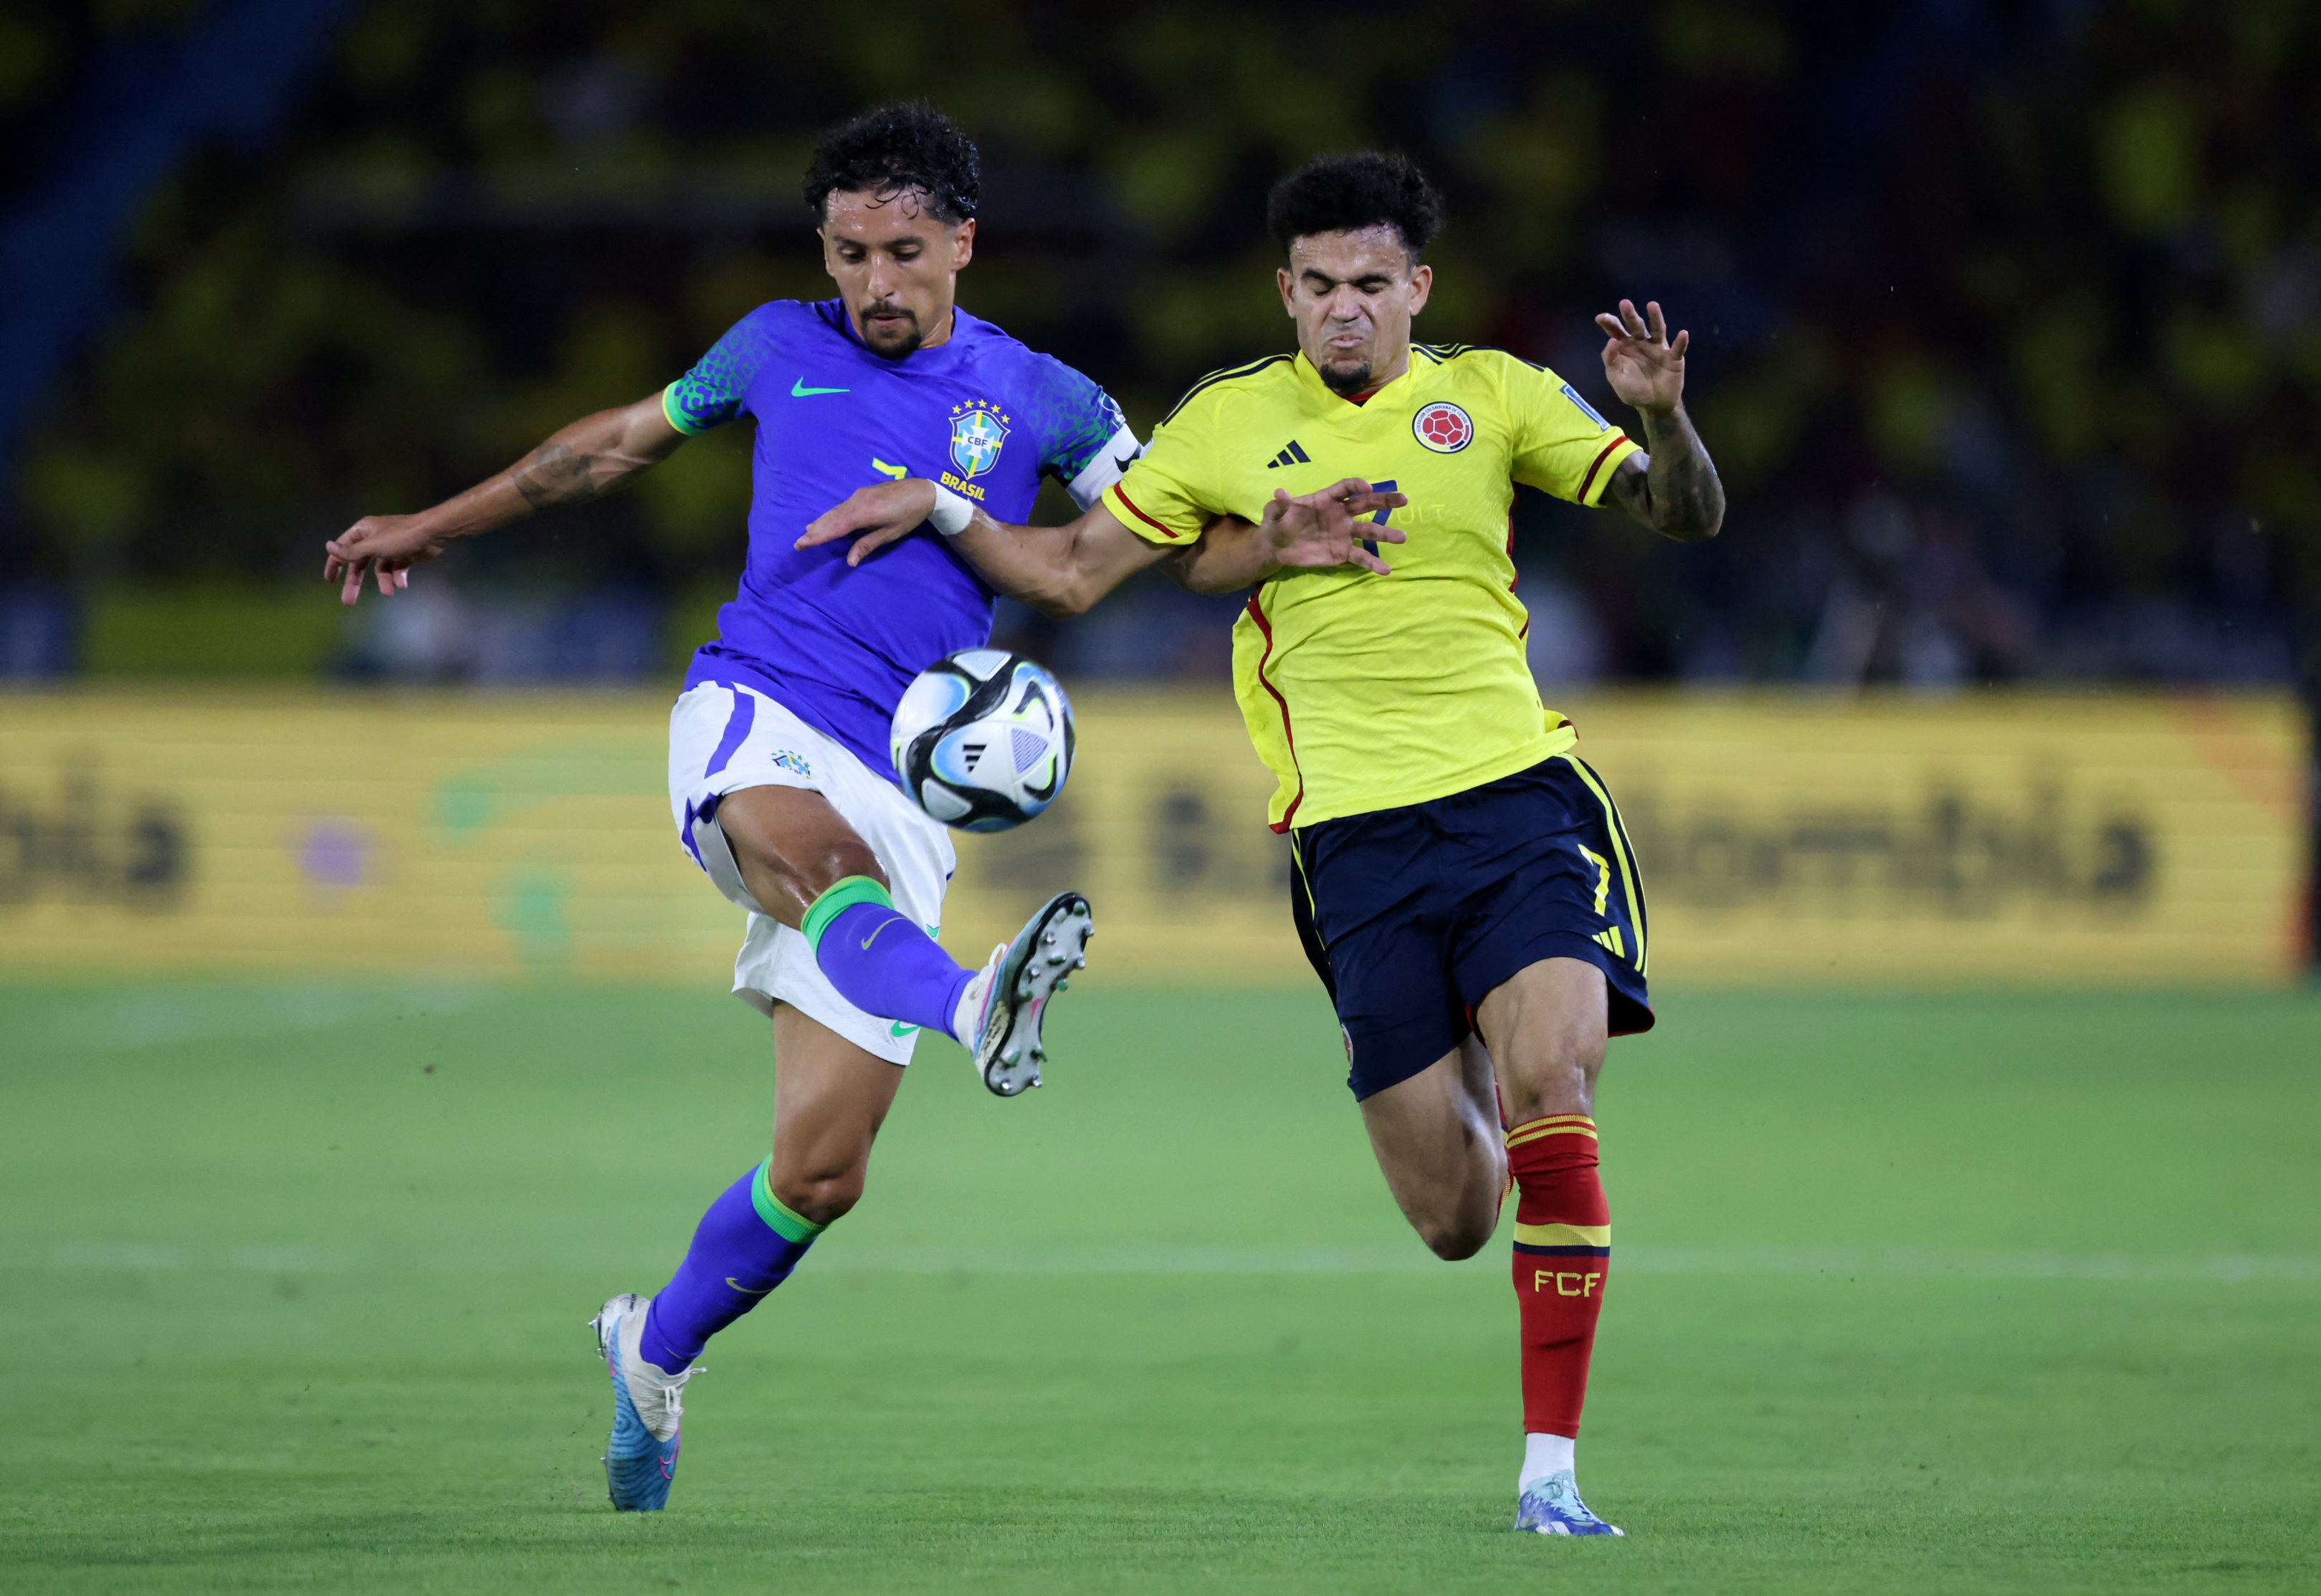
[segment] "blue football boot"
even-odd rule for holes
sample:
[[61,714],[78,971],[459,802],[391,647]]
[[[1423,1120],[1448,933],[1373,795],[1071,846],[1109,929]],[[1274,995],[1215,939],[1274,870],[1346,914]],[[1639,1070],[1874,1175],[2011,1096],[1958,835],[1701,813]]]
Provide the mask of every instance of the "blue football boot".
[[659,1511],[666,1506],[681,1445],[682,1388],[701,1367],[696,1365],[672,1376],[642,1358],[639,1347],[651,1299],[624,1292],[609,1300],[591,1322],[614,1388],[614,1419],[605,1462],[611,1501],[617,1510]]
[[1623,1536],[1625,1531],[1601,1519],[1584,1504],[1577,1491],[1573,1474],[1568,1470],[1524,1484],[1520,1492],[1515,1530],[1547,1535],[1580,1536]]

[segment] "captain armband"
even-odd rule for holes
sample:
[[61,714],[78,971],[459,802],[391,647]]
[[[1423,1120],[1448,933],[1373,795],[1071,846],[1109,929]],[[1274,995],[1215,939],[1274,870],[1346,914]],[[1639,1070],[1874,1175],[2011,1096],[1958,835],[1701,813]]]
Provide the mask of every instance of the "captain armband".
[[940,484],[934,484],[935,502],[927,520],[941,535],[955,538],[964,531],[971,521],[976,508],[969,500]]

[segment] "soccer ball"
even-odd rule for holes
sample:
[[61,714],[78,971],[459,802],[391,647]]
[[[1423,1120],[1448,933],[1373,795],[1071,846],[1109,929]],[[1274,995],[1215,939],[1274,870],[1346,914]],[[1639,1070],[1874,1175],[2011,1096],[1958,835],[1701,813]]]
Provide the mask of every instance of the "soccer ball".
[[950,654],[919,675],[904,694],[892,719],[889,752],[904,790],[927,814],[950,826],[973,831],[998,831],[1019,826],[1042,812],[1058,796],[1068,776],[1076,742],[1069,701],[1053,676],[1037,663],[988,647]]

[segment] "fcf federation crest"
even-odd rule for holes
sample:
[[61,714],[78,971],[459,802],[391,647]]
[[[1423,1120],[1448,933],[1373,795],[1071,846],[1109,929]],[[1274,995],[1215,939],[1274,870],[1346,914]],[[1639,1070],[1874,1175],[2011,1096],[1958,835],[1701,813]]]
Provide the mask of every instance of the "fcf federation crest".
[[949,456],[963,479],[971,479],[989,472],[996,464],[1009,433],[1005,414],[985,402],[978,400],[953,408]]
[[1456,404],[1446,401],[1432,403],[1422,407],[1414,417],[1413,429],[1417,440],[1429,450],[1446,453],[1462,451],[1474,438],[1474,427],[1469,413]]

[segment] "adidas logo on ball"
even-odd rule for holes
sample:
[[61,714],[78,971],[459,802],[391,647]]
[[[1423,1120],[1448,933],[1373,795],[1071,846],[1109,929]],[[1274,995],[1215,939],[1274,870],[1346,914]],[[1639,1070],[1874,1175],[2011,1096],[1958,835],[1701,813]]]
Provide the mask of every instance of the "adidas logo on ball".
[[[1068,775],[1076,741],[1069,703],[1054,676],[1036,663],[997,648],[977,648],[952,653],[918,675],[902,697],[891,723],[890,753],[904,790],[925,812],[950,826],[979,832],[1011,829],[1034,817],[1054,801]],[[987,758],[996,748],[1005,750],[1004,758]]]

